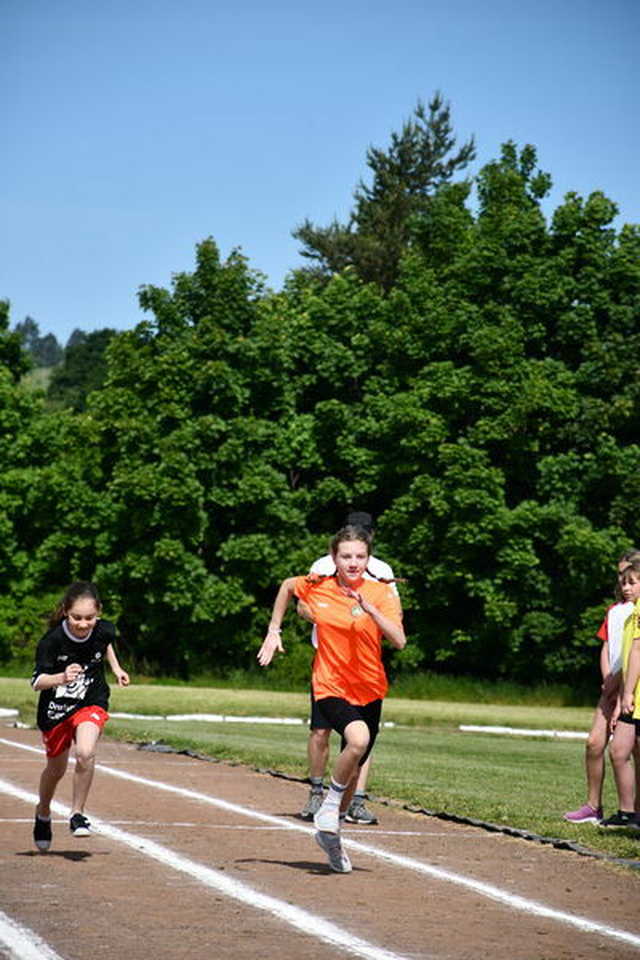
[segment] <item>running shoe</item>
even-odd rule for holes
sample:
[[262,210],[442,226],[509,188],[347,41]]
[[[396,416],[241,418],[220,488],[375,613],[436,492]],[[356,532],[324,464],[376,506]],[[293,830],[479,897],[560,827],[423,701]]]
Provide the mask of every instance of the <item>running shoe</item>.
[[332,832],[318,831],[315,835],[316,842],[327,855],[329,864],[332,870],[339,873],[348,873],[352,871],[352,866],[349,858],[342,848],[340,835]]
[[69,825],[70,831],[74,837],[85,837],[91,835],[91,825],[89,820],[81,813],[76,813],[70,818]]
[[378,823],[378,818],[366,808],[364,798],[360,797],[355,797],[351,803],[346,814],[346,821],[349,823],[369,825],[374,825]]
[[628,828],[640,830],[640,815],[636,813],[619,810],[616,813],[605,819],[601,820],[599,826],[605,828]]
[[314,790],[312,789],[305,804],[300,813],[300,817],[304,820],[309,821],[313,821],[314,815],[318,812],[323,801],[324,795],[322,790]]
[[336,807],[329,807],[328,809],[324,803],[313,817],[314,824],[317,830],[324,833],[328,833],[339,834],[340,824],[339,809]]
[[588,804],[584,804],[581,808],[566,813],[562,816],[566,821],[574,823],[599,823],[603,817],[603,812],[602,807],[597,809]]
[[41,818],[36,814],[34,819],[33,836],[36,847],[43,852],[47,851],[51,844],[52,838],[51,819],[46,820]]

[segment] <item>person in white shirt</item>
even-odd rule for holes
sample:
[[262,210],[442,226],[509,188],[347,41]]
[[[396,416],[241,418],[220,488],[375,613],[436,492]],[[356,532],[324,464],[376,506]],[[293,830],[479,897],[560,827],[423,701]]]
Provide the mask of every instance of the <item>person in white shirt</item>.
[[[310,731],[308,743],[309,778],[311,785],[309,795],[300,815],[302,819],[311,821],[323,802],[324,792],[324,780],[329,758],[329,743],[331,730],[322,714],[316,707],[312,693],[311,698]],[[367,781],[371,762],[370,756],[361,768],[353,798],[346,815],[347,822],[368,825],[378,824],[378,819],[365,805]],[[394,575],[390,565],[371,554],[364,578],[383,581],[393,581]],[[361,528],[371,535],[373,534],[373,519],[369,513],[356,511],[348,514],[344,524]],[[336,570],[335,563],[330,553],[314,561],[309,574],[328,577],[332,576]],[[310,612],[305,604],[298,603],[298,614],[312,622]],[[311,640],[313,646],[318,647],[314,627],[312,631]],[[391,583],[392,590],[398,595],[395,583]]]
[[[633,610],[633,602],[626,600],[620,589],[620,578],[635,560],[640,559],[640,553],[634,548],[623,553],[618,560],[618,581],[616,586],[617,602],[608,608],[606,615],[597,635],[602,642],[600,665],[602,681],[600,698],[595,711],[591,729],[585,746],[585,764],[587,787],[587,801],[582,806],[563,815],[563,819],[573,823],[600,823],[603,819],[602,798],[605,773],[605,753],[619,713],[620,681],[622,670],[622,643],[624,623]],[[637,771],[639,786],[640,782],[640,771]]]

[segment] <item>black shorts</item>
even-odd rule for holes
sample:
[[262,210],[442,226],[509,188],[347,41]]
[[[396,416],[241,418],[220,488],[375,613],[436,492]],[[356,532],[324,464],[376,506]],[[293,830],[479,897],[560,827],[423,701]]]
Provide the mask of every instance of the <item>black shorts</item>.
[[623,723],[630,724],[635,726],[636,737],[640,737],[640,719],[636,719],[630,714],[623,714],[621,713],[618,718],[618,721]]
[[311,690],[310,697],[311,704],[310,717],[310,729],[320,729],[331,730],[332,728],[331,724],[324,716],[318,706],[318,704],[314,697],[312,688]]
[[359,767],[364,764],[372,751],[379,729],[382,705],[382,699],[377,699],[365,705],[354,705],[341,698],[335,697],[329,697],[316,701],[316,706],[326,723],[342,737],[341,750],[346,746],[344,731],[351,722],[362,721],[367,725],[369,732],[369,746],[359,762]]

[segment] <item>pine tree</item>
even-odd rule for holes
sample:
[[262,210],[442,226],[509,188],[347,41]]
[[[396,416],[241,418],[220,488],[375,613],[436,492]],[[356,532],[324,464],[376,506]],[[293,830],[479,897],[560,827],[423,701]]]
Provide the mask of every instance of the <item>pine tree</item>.
[[475,157],[475,144],[473,136],[454,154],[456,141],[451,122],[449,105],[437,91],[427,107],[419,100],[411,118],[404,124],[400,133],[392,132],[390,146],[385,150],[373,147],[368,148],[366,162],[372,173],[371,185],[361,180],[354,193],[354,207],[346,225],[335,220],[327,227],[318,227],[307,219],[293,231],[293,236],[303,243],[302,256],[314,262],[311,271],[320,275],[330,275],[351,265],[365,282],[377,282],[387,290],[393,285],[402,253],[410,243],[412,218],[417,214],[424,214],[435,191],[458,171],[465,168]]

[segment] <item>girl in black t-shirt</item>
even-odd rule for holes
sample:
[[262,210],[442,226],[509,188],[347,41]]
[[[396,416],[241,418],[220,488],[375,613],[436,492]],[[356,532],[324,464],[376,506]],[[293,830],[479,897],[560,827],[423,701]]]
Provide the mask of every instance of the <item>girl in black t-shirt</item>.
[[38,644],[35,666],[31,681],[33,689],[40,692],[38,707],[38,723],[46,750],[47,763],[41,775],[34,827],[34,842],[41,851],[48,850],[52,840],[50,805],[57,786],[66,771],[71,744],[75,741],[76,762],[73,781],[72,815],[70,819],[70,831],[75,836],[87,836],[91,833],[90,823],[83,812],[93,777],[97,742],[108,717],[109,688],[104,677],[104,659],[108,661],[120,687],[129,685],[129,675],[121,668],[113,647],[116,634],[114,624],[100,619],[101,602],[94,584],[78,581],[68,588],[58,608],[50,620],[50,628]]

